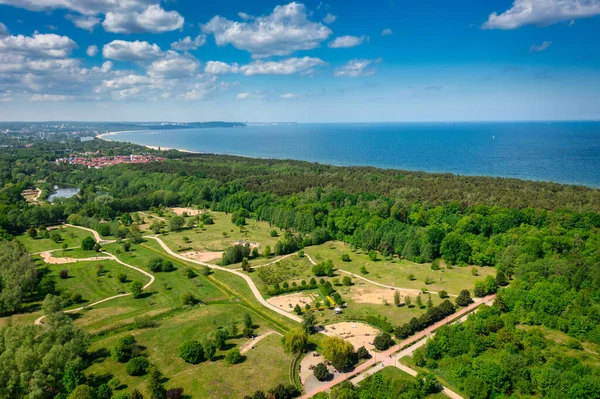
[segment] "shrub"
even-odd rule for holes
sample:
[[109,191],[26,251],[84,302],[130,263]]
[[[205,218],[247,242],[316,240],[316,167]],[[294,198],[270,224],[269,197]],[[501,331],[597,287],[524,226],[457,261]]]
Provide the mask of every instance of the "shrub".
[[82,302],[83,296],[82,298],[82,294],[78,293],[72,293],[70,296],[70,302],[76,304]]
[[119,362],[123,363],[128,361],[132,356],[136,355],[139,350],[136,343],[135,339],[132,335],[128,335],[119,339],[116,345],[112,348],[111,353],[113,359]]
[[425,282],[426,285],[430,285],[434,283],[435,281],[434,279],[430,277],[426,277],[424,282]]
[[155,257],[150,260],[148,264],[148,268],[153,272],[158,272],[162,271],[163,263],[163,259],[159,257]]
[[169,260],[167,260],[163,262],[162,267],[162,271],[165,272],[170,272],[174,270],[174,266],[172,262]]
[[332,277],[333,275],[333,263],[331,260],[327,260],[329,261],[319,263],[319,264],[313,266],[312,269],[313,274],[318,277],[327,276]]
[[127,363],[126,370],[127,374],[131,376],[141,376],[146,374],[149,366],[149,362],[146,358],[142,356],[137,357],[133,358]]
[[122,283],[126,283],[128,279],[126,274],[120,273],[118,274],[117,275],[117,280]]
[[440,270],[440,261],[439,259],[435,259],[431,264],[431,270],[436,271]]
[[409,273],[407,276],[407,277],[409,281],[413,281],[417,279],[416,278],[414,274],[413,273]]
[[385,350],[389,348],[393,343],[393,339],[392,339],[390,334],[386,332],[383,333],[375,337],[373,344],[377,350]]
[[166,394],[167,399],[181,399],[185,396],[183,395],[184,389],[182,388],[171,388],[173,389],[169,389]]
[[117,390],[121,385],[121,380],[115,377],[111,379],[110,379],[107,384],[112,390]]
[[186,270],[185,268],[184,275],[189,279],[191,279],[197,276],[197,273],[191,268],[187,268]]
[[313,371],[314,376],[320,381],[324,381],[328,378],[330,374],[328,369],[326,365],[324,363],[320,363],[318,364],[317,364]]
[[443,299],[448,298],[449,296],[447,292],[448,291],[442,290],[440,292],[439,290],[439,294],[438,292],[440,298]]
[[83,239],[81,243],[81,248],[86,251],[90,251],[93,250],[96,243],[96,242],[92,237],[88,236]]
[[363,346],[362,346],[358,348],[357,353],[357,358],[360,359],[366,359],[370,357],[370,355],[367,349]]
[[368,272],[365,266],[361,266],[360,271],[360,273],[364,275],[368,274]]
[[471,274],[474,276],[478,276],[479,274],[478,268],[474,267],[471,270]]
[[270,236],[274,238],[274,237],[278,237],[279,235],[277,231],[277,230],[274,229],[270,231]]
[[198,364],[204,360],[204,351],[201,343],[195,340],[191,340],[182,344],[179,348],[178,352],[178,356],[182,358],[186,363],[194,364]]
[[455,301],[458,306],[465,307],[469,305],[472,301],[469,290],[462,290],[458,296]]
[[87,385],[79,385],[74,389],[68,397],[68,399],[96,399],[96,394],[95,389]]
[[232,365],[241,362],[242,358],[242,356],[238,348],[233,348],[227,352],[225,356],[225,361],[230,364]]
[[342,284],[346,286],[351,286],[352,284],[352,279],[348,276],[344,276],[342,279]]
[[153,320],[150,316],[146,315],[142,315],[134,318],[134,326],[136,329],[151,328],[155,327],[159,324],[157,322]]
[[184,292],[186,293],[181,294],[181,300],[184,305],[189,305],[189,306],[197,304],[199,302],[197,298],[191,293],[189,292]]
[[141,297],[143,292],[143,285],[140,281],[134,280],[130,285],[130,292],[132,293],[133,297],[137,299]]
[[68,270],[61,270],[59,273],[59,277],[62,279],[67,279],[69,276]]
[[373,250],[371,250],[368,255],[370,260],[373,261],[377,261],[378,257],[377,252]]
[[96,267],[96,274],[97,276],[101,276],[104,272],[104,266],[101,264],[97,264]]
[[343,262],[350,262],[351,260],[349,255],[347,254],[343,254],[341,258]]

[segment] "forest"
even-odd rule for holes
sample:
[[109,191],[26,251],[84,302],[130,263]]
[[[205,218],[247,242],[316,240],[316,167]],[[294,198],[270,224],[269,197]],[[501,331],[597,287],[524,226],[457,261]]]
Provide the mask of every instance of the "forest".
[[[85,143],[44,143],[28,149],[13,148],[0,154],[0,239],[9,240],[28,229],[68,221],[98,230],[103,235],[127,236],[133,233],[119,230],[119,218],[130,212],[174,206],[193,206],[234,214],[236,218],[256,218],[284,231],[275,248],[277,256],[335,239],[365,251],[378,251],[384,259],[396,256],[423,264],[441,259],[447,267],[482,266],[495,267],[510,285],[499,289],[495,306],[479,312],[466,323],[443,328],[415,359],[420,367],[441,371],[473,398],[486,398],[501,395],[541,395],[554,398],[600,398],[599,365],[545,349],[553,345],[530,326],[561,332],[574,340],[572,345],[590,344],[597,352],[600,342],[600,193],[599,189],[508,179],[387,170],[365,167],[338,167],[295,161],[260,160],[222,156],[183,154],[174,151],[166,152],[167,162],[93,169],[53,164],[54,158],[76,151],[99,151],[112,154],[152,152],[136,145],[96,141]],[[62,184],[79,186],[81,195],[49,205],[29,205],[19,193],[44,179],[44,187]],[[0,283],[0,312],[9,313],[19,306],[6,299],[26,295],[9,291],[5,276],[21,273],[23,291],[40,282],[40,276],[30,276],[30,266],[16,264],[12,270],[2,271]],[[427,390],[418,382],[413,386],[404,386],[388,397],[423,397]],[[373,379],[361,391],[381,389],[382,380]],[[231,264],[245,256],[242,250],[231,249]],[[352,391],[347,397],[387,397]],[[9,348],[4,340],[0,345],[0,356],[7,356]]]

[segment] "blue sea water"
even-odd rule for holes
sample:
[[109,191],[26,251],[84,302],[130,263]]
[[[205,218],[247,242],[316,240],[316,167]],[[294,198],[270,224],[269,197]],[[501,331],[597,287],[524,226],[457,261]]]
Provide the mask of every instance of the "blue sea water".
[[463,175],[484,175],[536,180],[600,187],[600,122],[531,122],[527,123],[451,123],[337,124],[252,125],[242,128],[222,128],[121,132],[107,139],[147,145],[174,148],[205,153],[228,154],[262,158],[292,159],[339,165],[363,165],[415,171],[446,172]]

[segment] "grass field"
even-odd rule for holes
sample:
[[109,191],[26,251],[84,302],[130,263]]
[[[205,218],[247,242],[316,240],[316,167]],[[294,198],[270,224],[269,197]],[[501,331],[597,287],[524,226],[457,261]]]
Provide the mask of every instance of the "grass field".
[[[187,228],[178,232],[168,232],[160,237],[172,250],[176,251],[184,248],[188,248],[199,251],[221,251],[228,246],[240,241],[247,241],[258,244],[261,249],[268,244],[272,248],[279,239],[279,237],[274,238],[270,236],[270,231],[274,229],[270,227],[268,223],[256,221],[255,219],[247,219],[247,225],[242,230],[231,221],[231,215],[220,212],[211,212],[210,212],[213,217],[214,224],[210,225],[206,225],[202,228]],[[184,237],[188,238],[189,242],[184,241]],[[154,220],[149,218],[147,221]]]
[[[387,260],[380,258],[375,262],[370,260],[367,254],[361,251],[351,252],[349,246],[339,242],[329,242],[318,246],[308,247],[303,251],[314,258],[315,262],[319,262],[331,259],[337,268],[351,272],[373,281],[392,286],[419,290],[424,287],[431,291],[438,292],[445,289],[449,294],[457,295],[463,289],[473,290],[475,281],[484,279],[488,275],[495,275],[495,267],[477,267],[479,276],[472,276],[472,267],[455,267],[450,270],[443,268],[437,271],[432,271],[429,264],[417,264],[409,261],[396,258],[392,260]],[[350,256],[351,262],[343,262],[340,257],[345,253]],[[429,277],[435,281],[427,286],[424,280]],[[365,265],[368,274],[362,275],[360,270]],[[414,275],[414,281],[408,278],[410,274]]]
[[16,239],[24,245],[28,252],[35,253],[62,248],[63,244],[67,244],[67,248],[80,247],[81,245],[81,241],[85,238],[92,235],[88,232],[77,228],[69,227],[62,227],[55,230],[58,231],[63,240],[57,243],[49,238],[38,238],[34,239],[27,235],[19,235]]
[[[395,380],[399,380],[414,381],[414,377],[395,367],[386,367],[377,373],[383,376],[388,378],[392,378]],[[435,394],[429,395],[425,398],[430,399],[440,399],[448,397],[441,393],[437,393]]]
[[[191,398],[240,398],[259,389],[267,390],[282,381],[287,382],[288,378],[291,356],[283,351],[279,336],[273,335],[266,338],[257,344],[255,348],[247,353],[245,361],[236,365],[229,365],[222,359],[224,352],[217,353],[217,360],[196,365],[187,364],[177,356],[177,350],[182,343],[191,339],[201,340],[207,334],[215,331],[217,327],[225,326],[228,321],[233,320],[241,322],[246,311],[245,307],[235,304],[217,304],[208,306],[200,306],[160,322],[158,327],[128,332],[134,335],[139,344],[146,347],[145,352],[151,362],[158,364],[168,380],[165,384],[167,388],[182,387]],[[126,374],[124,364],[120,364],[109,358],[104,358],[92,365],[85,373],[97,376],[110,375],[118,378],[130,389],[136,388],[144,391],[146,387],[146,377],[131,377]],[[92,350],[110,349],[124,333],[98,339],[93,342]],[[269,323],[253,314],[253,322],[259,326],[258,332],[272,328]],[[227,349],[243,344],[247,338],[229,340]]]

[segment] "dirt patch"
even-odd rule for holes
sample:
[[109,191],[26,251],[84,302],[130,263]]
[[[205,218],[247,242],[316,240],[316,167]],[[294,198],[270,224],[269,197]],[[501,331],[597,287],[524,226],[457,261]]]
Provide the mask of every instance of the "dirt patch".
[[[379,287],[358,287],[354,286],[349,291],[349,295],[352,300],[357,303],[379,304],[381,305],[385,303],[392,304],[394,303],[394,294],[396,290]],[[416,291],[406,290],[399,290],[401,297],[409,296],[414,299],[417,295]]]
[[301,362],[299,368],[300,379],[303,385],[305,385],[307,380],[314,375],[313,370],[316,365],[320,363],[325,362],[325,358],[317,352],[308,352],[304,357]]
[[196,260],[202,262],[207,262],[217,260],[222,258],[222,252],[217,252],[195,251],[189,251],[181,253],[181,255],[190,259]]
[[306,304],[312,305],[314,301],[312,295],[304,293],[295,293],[295,294],[273,297],[266,300],[271,304],[288,312],[293,313],[294,307],[298,304],[303,310]]
[[325,326],[325,332],[330,335],[335,335],[349,342],[354,346],[355,350],[364,345],[366,349],[370,351],[375,348],[372,344],[373,340],[380,332],[379,330],[367,324],[354,322],[343,322],[332,324]]
[[244,241],[246,240],[241,240],[239,241],[235,241],[230,244],[233,246],[239,245],[244,246],[245,244],[249,244],[251,250],[255,248],[259,248],[260,244],[254,242]]
[[177,208],[172,208],[172,211],[178,216],[182,216],[184,212],[186,212],[188,216],[196,216],[202,213],[204,211],[190,208],[186,208],[176,207]]
[[42,252],[40,255],[43,259],[45,263],[52,264],[65,264],[78,262],[89,261],[94,261],[111,260],[111,257],[103,256],[94,257],[86,258],[81,258],[59,257],[54,257],[51,252]]

